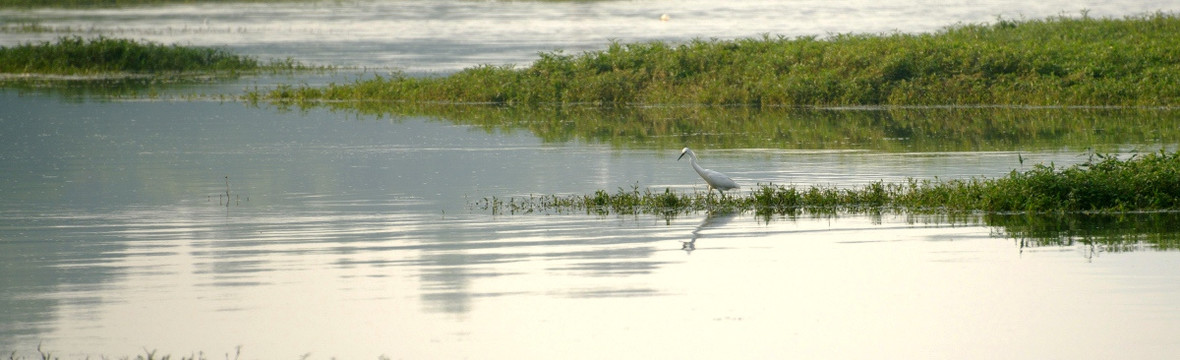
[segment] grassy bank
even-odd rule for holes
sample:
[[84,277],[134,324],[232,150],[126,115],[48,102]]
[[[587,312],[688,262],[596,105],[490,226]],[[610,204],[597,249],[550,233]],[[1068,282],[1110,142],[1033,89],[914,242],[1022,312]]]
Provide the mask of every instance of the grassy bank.
[[0,73],[17,74],[84,75],[113,74],[203,73],[216,72],[228,73],[267,70],[293,70],[307,68],[291,60],[275,61],[266,64],[253,58],[234,54],[224,49],[175,45],[165,45],[157,43],[101,37],[89,39],[74,37],[61,37],[55,42],[27,43],[11,47],[0,47]]
[[736,40],[698,40],[683,44],[656,42],[626,44],[614,43],[604,50],[571,55],[559,51],[544,53],[530,66],[478,66],[448,76],[421,78],[398,75],[324,87],[284,87],[255,95],[277,102],[293,102],[357,100],[514,104],[569,103],[614,104],[734,104],[757,105],[925,105],[972,104],[1166,106],[1180,104],[1180,36],[1180,18],[1173,14],[1158,13],[1119,19],[1057,17],[1039,20],[999,20],[992,24],[958,25],[930,34],[849,34],[823,38],[811,37],[789,38],[768,36]]
[[545,212],[580,212],[604,214],[675,214],[702,211],[753,211],[759,214],[782,214],[881,211],[936,212],[1039,213],[1112,212],[1180,210],[1180,152],[1168,153],[1162,151],[1121,160],[1113,156],[1095,155],[1087,162],[1066,168],[1040,164],[1027,171],[1014,171],[1003,178],[937,181],[929,180],[911,180],[902,184],[876,183],[857,188],[845,188],[814,186],[803,188],[779,185],[759,185],[747,194],[719,196],[715,194],[641,190],[637,187],[612,193],[602,190],[590,195],[557,196],[553,195],[503,199],[486,197],[474,205],[497,214]]

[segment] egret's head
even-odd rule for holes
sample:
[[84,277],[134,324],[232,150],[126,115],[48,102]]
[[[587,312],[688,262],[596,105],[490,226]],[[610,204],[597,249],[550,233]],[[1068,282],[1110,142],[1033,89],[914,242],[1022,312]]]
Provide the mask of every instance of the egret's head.
[[684,147],[686,148],[683,148],[681,154],[678,158],[677,161],[678,161],[691,151],[690,150],[688,147]]

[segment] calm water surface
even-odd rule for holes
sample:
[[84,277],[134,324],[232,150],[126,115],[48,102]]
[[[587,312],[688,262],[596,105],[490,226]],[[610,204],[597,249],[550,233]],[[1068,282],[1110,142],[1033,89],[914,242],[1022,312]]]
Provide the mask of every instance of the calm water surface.
[[[580,193],[635,187],[703,192],[705,186],[685,162],[677,162],[678,146],[618,146],[587,140],[545,141],[525,127],[487,127],[443,117],[399,116],[379,118],[324,110],[281,110],[207,101],[111,101],[5,90],[0,99],[0,351],[38,359],[37,344],[63,358],[130,357],[152,349],[175,356],[203,353],[209,358],[233,357],[240,345],[241,358],[723,358],[1164,358],[1180,352],[1173,335],[1180,332],[1180,257],[1176,214],[1133,214],[1111,218],[1028,219],[1017,217],[872,214],[769,216],[700,213],[676,217],[567,214],[495,216],[472,205],[481,198]],[[259,5],[192,6],[94,11],[52,10],[2,12],[6,21],[27,21],[115,35],[228,46],[246,53],[345,65],[398,66],[417,71],[446,71],[476,63],[525,63],[537,50],[597,48],[612,38],[624,40],[868,31],[926,31],[959,21],[989,21],[997,15],[1038,17],[1089,7],[1094,15],[1131,14],[1173,6],[1165,2],[1016,3],[748,2],[721,10],[701,2],[415,2],[299,3],[282,7]],[[1087,159],[1077,141],[1028,149],[983,146],[970,151],[888,151],[864,147],[801,149],[796,146],[717,149],[697,147],[703,165],[730,174],[747,189],[758,183],[853,186],[876,181],[1003,175],[1034,163],[1075,164]],[[1091,144],[1105,149],[1176,151],[1178,140],[1147,135]],[[6,32],[0,38],[9,43],[61,35]],[[212,85],[208,91],[240,91],[257,79]],[[1076,130],[1062,138],[1103,132],[1096,127]],[[1159,110],[1153,117],[1176,118],[1173,110]]]
[[[979,217],[841,215],[761,218],[746,214],[697,214],[668,219],[654,216],[535,215],[493,216],[471,206],[478,197],[587,192],[637,185],[688,191],[704,189],[687,164],[675,162],[676,150],[624,150],[586,143],[544,144],[526,132],[492,132],[427,117],[380,120],[318,110],[293,113],[211,102],[65,102],[52,98],[3,95],[0,228],[0,318],[1,346],[31,357],[37,344],[67,357],[140,354],[145,347],[173,355],[203,352],[219,357],[241,345],[245,358],[276,358],[475,357],[661,357],[778,356],[860,358],[889,354],[903,357],[1105,358],[1127,356],[1149,358],[1178,350],[1170,335],[1179,332],[1180,254],[1133,240],[1115,247],[1084,242],[1027,246],[1006,234],[1020,231]],[[902,153],[701,149],[702,163],[730,173],[747,187],[755,182],[853,185],[874,178],[1000,176],[1018,165],[1014,152]],[[1073,150],[1025,153],[1030,160],[1070,164],[1085,159]],[[1130,229],[1130,236],[1177,238],[1175,231],[1141,235]],[[231,202],[224,206],[227,176]]]

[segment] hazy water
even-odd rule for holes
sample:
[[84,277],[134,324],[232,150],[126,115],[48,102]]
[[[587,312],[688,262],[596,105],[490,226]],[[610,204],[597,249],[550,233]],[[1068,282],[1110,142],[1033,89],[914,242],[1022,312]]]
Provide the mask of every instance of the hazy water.
[[[0,350],[35,359],[37,344],[63,358],[121,358],[153,349],[175,356],[203,353],[217,359],[241,346],[243,358],[535,358],[606,357],[967,358],[1163,358],[1180,351],[1172,337],[1180,328],[1180,257],[1175,213],[1043,222],[978,215],[949,219],[942,216],[865,215],[757,217],[751,214],[698,214],[669,218],[651,216],[539,215],[494,216],[471,205],[477,198],[581,193],[637,186],[682,191],[705,189],[675,148],[652,146],[621,147],[584,140],[545,142],[526,129],[503,127],[496,130],[443,118],[401,117],[381,119],[325,110],[289,111],[205,101],[105,101],[3,91],[0,102]],[[996,15],[1038,17],[1085,6],[1098,16],[1173,7],[1167,3],[1017,3],[745,2],[722,10],[702,2],[339,2],[284,5],[186,6],[115,10],[3,11],[7,25],[14,17],[101,33],[235,47],[243,52],[352,65],[401,66],[418,71],[443,71],[481,62],[526,62],[536,50],[596,48],[608,40],[742,36],[784,28],[784,34],[862,31],[925,31],[958,21],[988,21]],[[728,173],[748,188],[758,182],[851,186],[879,180],[997,176],[1033,163],[1073,164],[1085,160],[1085,149],[1064,145],[1027,151],[898,152],[863,149],[697,148],[703,165]],[[1137,143],[1096,144],[1125,149],[1176,149],[1177,139],[1139,138]],[[2,33],[5,42],[58,35]],[[213,91],[234,91],[255,79],[212,86]],[[669,12],[672,22],[654,20]]]

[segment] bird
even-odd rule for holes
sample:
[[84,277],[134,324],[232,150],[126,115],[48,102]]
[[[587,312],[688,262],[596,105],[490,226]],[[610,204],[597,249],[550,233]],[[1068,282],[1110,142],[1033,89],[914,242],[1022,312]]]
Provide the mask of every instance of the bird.
[[710,190],[715,189],[724,195],[723,190],[738,189],[739,185],[726,175],[719,172],[703,168],[697,164],[697,158],[694,152],[690,148],[686,147],[681,152],[681,154],[677,161],[686,156],[689,156],[691,165],[696,172],[704,179],[709,186]]

